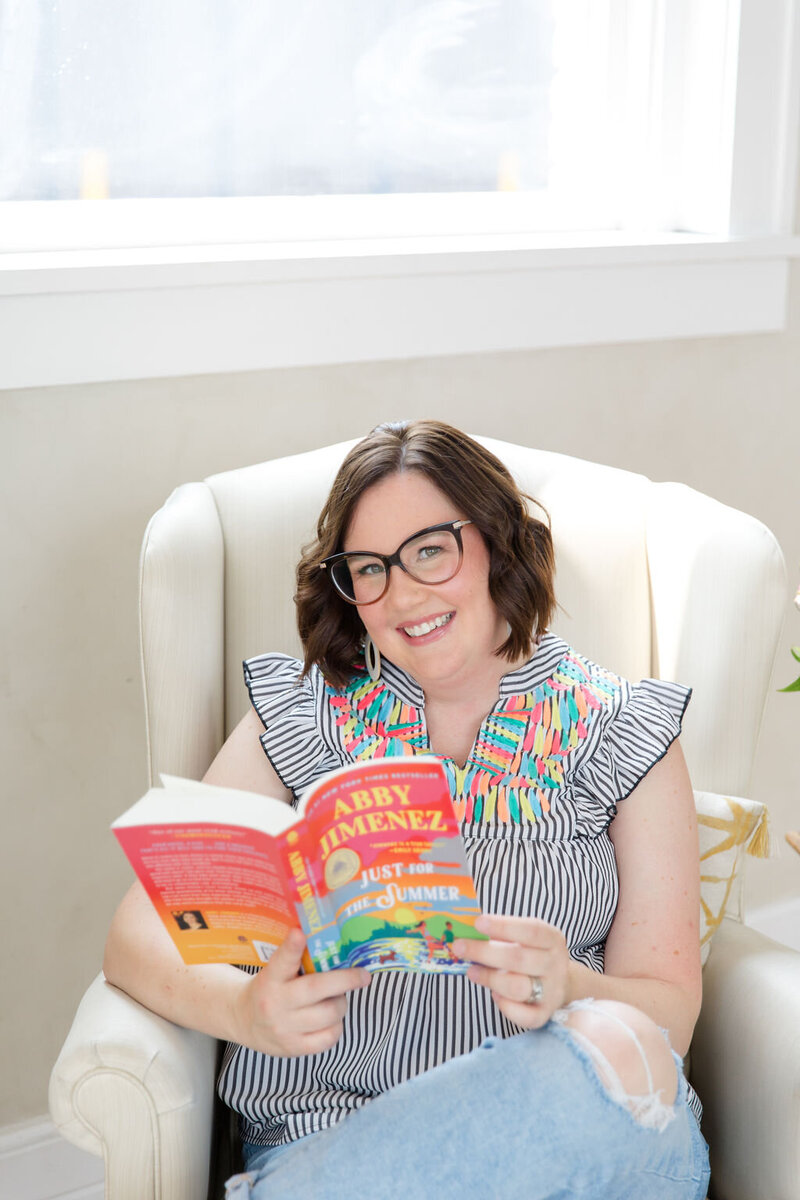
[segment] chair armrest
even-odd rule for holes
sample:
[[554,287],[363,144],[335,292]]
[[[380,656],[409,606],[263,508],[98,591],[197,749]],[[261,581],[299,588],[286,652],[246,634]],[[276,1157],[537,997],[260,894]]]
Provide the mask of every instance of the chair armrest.
[[106,1195],[121,1200],[204,1200],[207,1188],[217,1053],[217,1043],[210,1037],[176,1026],[151,1012],[105,981],[101,974],[85,993],[51,1076],[49,1098],[51,1116],[61,1133],[70,1141],[105,1160]]
[[703,1130],[711,1150],[712,1194],[716,1200],[797,1200],[800,1190],[800,954],[735,921],[726,918],[716,933],[703,977],[704,999],[691,1050],[691,1079],[704,1105]]

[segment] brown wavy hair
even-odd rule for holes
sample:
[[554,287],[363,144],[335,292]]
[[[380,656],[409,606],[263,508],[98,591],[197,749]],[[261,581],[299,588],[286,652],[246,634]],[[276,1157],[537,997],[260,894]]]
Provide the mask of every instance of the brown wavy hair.
[[547,630],[555,606],[553,545],[546,513],[538,506],[545,520],[536,519],[528,510],[525,497],[502,462],[481,445],[456,428],[432,419],[380,424],[350,450],[342,464],[318,520],[316,540],[304,548],[297,570],[297,621],[305,658],[304,675],[316,663],[333,686],[342,687],[363,664],[364,629],[357,608],[340,597],[319,564],[327,556],[339,552],[361,495],[387,476],[406,471],[417,471],[428,478],[478,528],[490,553],[489,590],[493,603],[511,629],[497,653],[512,662],[531,653],[533,635]]

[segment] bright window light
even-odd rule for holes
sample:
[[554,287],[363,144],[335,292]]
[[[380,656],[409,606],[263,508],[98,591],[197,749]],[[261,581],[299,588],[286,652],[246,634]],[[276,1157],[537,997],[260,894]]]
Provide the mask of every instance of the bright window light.
[[[623,230],[728,232],[739,0],[438,0],[251,0],[0,0],[0,192],[9,231],[15,220],[59,201],[64,214],[63,239],[4,246],[31,250],[73,244],[136,244],[185,240],[153,229],[146,208],[139,211],[146,230],[126,214],[127,241],[117,241],[95,206],[79,217],[80,201],[284,200],[270,209],[205,207],[196,223],[200,240],[237,242],[321,235],[319,205],[287,204],[288,198],[361,198],[361,204],[326,207],[324,234],[384,233],[412,233],[430,229]],[[383,217],[364,198],[409,197],[409,204],[383,205]]]

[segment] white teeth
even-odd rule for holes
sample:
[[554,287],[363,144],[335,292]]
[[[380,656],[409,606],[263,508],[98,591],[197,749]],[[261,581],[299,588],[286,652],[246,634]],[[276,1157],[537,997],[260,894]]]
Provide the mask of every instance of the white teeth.
[[429,633],[435,629],[446,625],[452,618],[453,613],[448,613],[431,621],[425,622],[419,625],[403,627],[405,633],[411,637],[419,637]]

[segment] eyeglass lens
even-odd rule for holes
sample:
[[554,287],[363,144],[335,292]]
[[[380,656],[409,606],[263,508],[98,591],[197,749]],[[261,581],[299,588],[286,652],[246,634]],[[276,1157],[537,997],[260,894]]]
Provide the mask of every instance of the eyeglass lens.
[[[422,534],[406,543],[400,551],[400,561],[405,571],[418,582],[429,584],[444,583],[457,574],[461,561],[461,547],[453,530],[439,530]],[[381,558],[372,554],[349,554],[334,565],[332,572],[334,583],[346,597],[358,603],[372,603],[382,596],[387,586],[387,566]]]

